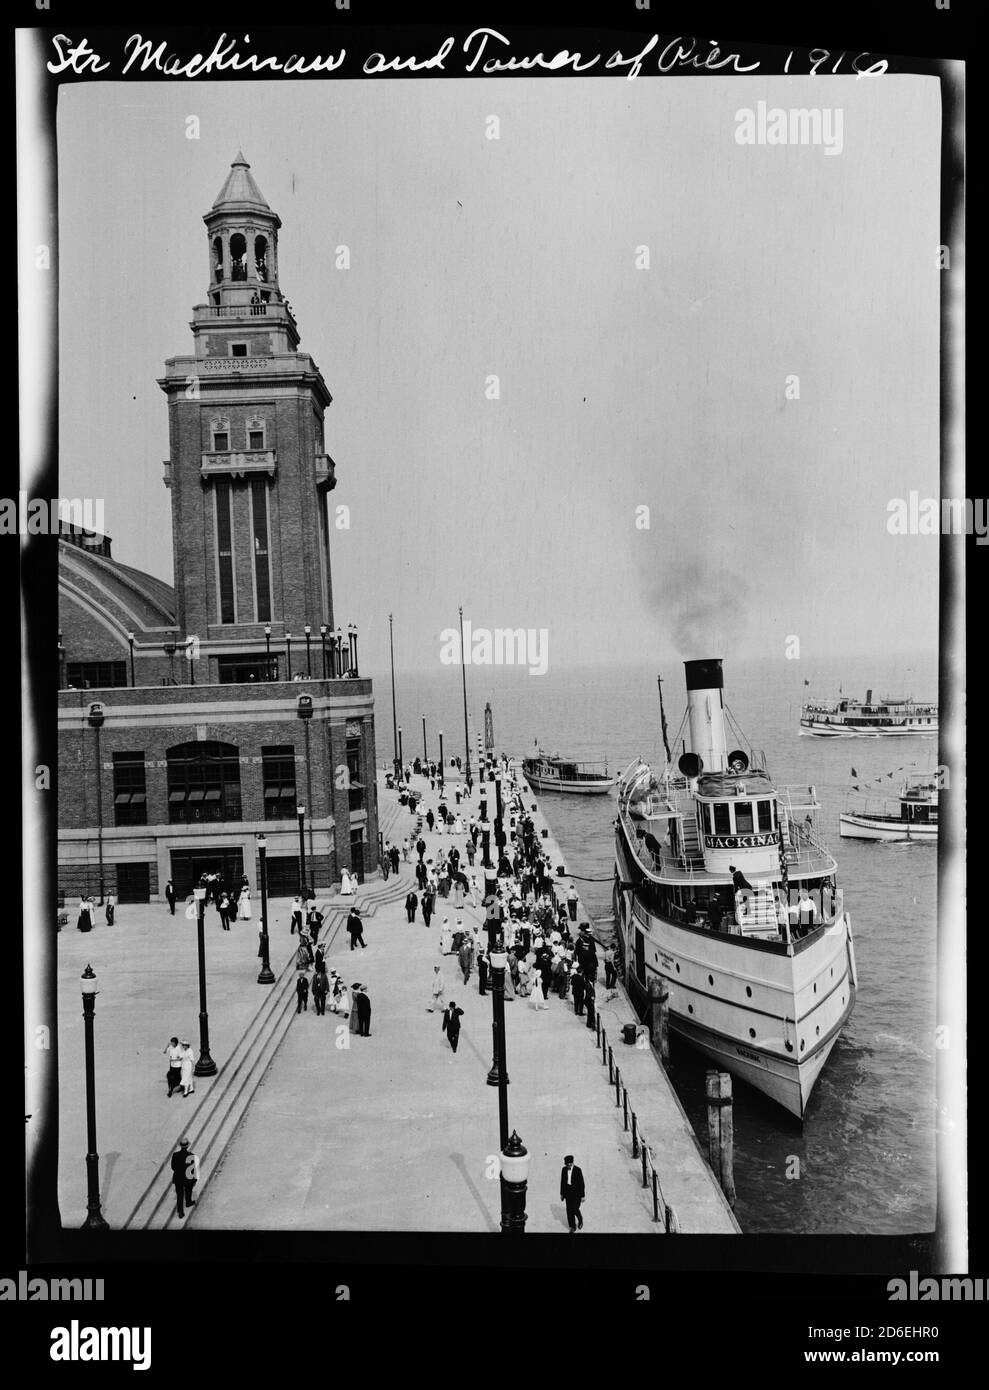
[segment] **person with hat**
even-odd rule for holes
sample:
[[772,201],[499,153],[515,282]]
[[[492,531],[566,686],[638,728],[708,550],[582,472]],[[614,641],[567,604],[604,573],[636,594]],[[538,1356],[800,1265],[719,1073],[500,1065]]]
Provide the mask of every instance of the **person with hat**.
[[355,1007],[358,1023],[358,1036],[370,1037],[371,1005],[366,986],[362,985],[355,995]]
[[363,925],[359,909],[355,904],[350,910],[347,921],[347,929],[350,936],[350,948],[352,952],[359,943],[362,949],[366,947],[366,943],[363,938]]
[[453,1053],[457,1051],[461,1026],[460,1020],[465,1011],[456,1006],[455,1001],[451,1000],[443,1015],[441,1029],[446,1035]]
[[435,897],[431,888],[427,888],[422,894],[421,903],[421,909],[424,923],[427,928],[430,926],[430,920],[434,911]]
[[574,967],[571,976],[571,988],[575,1015],[583,1017],[584,1011],[585,987],[585,979],[579,968]]
[[585,1184],[582,1170],[574,1165],[574,1155],[565,1155],[561,1178],[560,1192],[561,1200],[565,1202],[569,1232],[574,1234],[577,1229],[583,1229],[583,1220],[580,1210],[581,1203],[585,1196]]
[[317,970],[312,980],[312,993],[316,1015],[325,1015],[326,1000],[328,989],[327,977],[324,971]]
[[185,1208],[196,1204],[192,1194],[199,1177],[199,1163],[188,1138],[184,1138],[179,1141],[178,1149],[171,1155],[171,1166],[172,1182],[175,1189],[177,1214],[181,1218],[185,1216]]
[[574,885],[571,881],[566,897],[566,909],[572,922],[577,920],[577,911],[579,898]]
[[349,1017],[349,1032],[354,1035],[358,1034],[360,1030],[359,1000],[362,989],[360,982],[354,982],[351,987],[351,992],[353,1001]]
[[309,985],[308,974],[302,973],[298,976],[296,985],[297,997],[297,1014],[300,1014],[303,1010],[308,1011]]
[[453,934],[449,924],[449,919],[444,917],[441,928],[440,943],[440,953],[445,955],[451,953],[453,949]]
[[195,1056],[188,1040],[183,1040],[181,1044],[181,1075],[180,1082],[183,1094],[187,1096],[195,1090],[194,1068]]
[[445,981],[440,966],[435,964],[431,988],[431,1001],[426,1011],[434,1012],[439,1003],[445,1005]]
[[175,916],[175,906],[176,896],[172,880],[170,878],[166,883],[164,892],[171,916]]
[[414,890],[410,890],[405,899],[405,907],[407,915],[407,922],[410,924],[414,923],[419,900],[417,895]]

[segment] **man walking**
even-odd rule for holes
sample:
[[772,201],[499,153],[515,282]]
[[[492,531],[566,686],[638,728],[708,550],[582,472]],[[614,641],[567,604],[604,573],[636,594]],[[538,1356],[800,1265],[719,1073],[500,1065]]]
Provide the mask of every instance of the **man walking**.
[[217,904],[220,921],[222,929],[226,931],[230,931],[229,922],[231,907],[228,895],[224,892],[220,897]]
[[565,1203],[569,1231],[572,1235],[578,1229],[583,1229],[583,1220],[580,1210],[580,1205],[585,1195],[585,1186],[582,1170],[574,1165],[574,1155],[566,1155],[564,1161],[564,1166],[561,1172],[560,1197]]
[[421,907],[424,923],[428,929],[430,925],[430,920],[434,910],[434,906],[435,898],[432,889],[428,889],[422,894]]
[[405,907],[407,915],[407,922],[410,924],[414,923],[418,904],[418,897],[414,890],[410,890],[405,901]]
[[463,1015],[464,1011],[456,1006],[455,1001],[451,1001],[444,1013],[442,1023],[442,1030],[447,1036],[452,1051],[455,1055],[457,1050],[461,1025],[459,1020]]
[[359,943],[362,949],[367,947],[363,937],[363,925],[359,908],[353,906],[350,911],[347,921],[347,929],[350,936],[350,948],[352,952]]
[[185,1216],[185,1208],[196,1204],[192,1194],[199,1177],[198,1157],[191,1150],[189,1138],[182,1138],[178,1148],[171,1157],[172,1182],[175,1189],[177,1214],[181,1218]]
[[586,1025],[588,1029],[595,1029],[595,1016],[596,994],[594,980],[585,976],[584,993],[584,1000],[586,1008],[587,1018]]
[[479,980],[479,993],[482,997],[486,995],[489,969],[488,961],[486,955],[480,950],[477,957],[477,964]]
[[615,964],[615,952],[613,946],[609,945],[604,952],[605,984],[606,989],[613,989],[617,981],[617,972]]
[[392,843],[388,852],[393,872],[397,874],[400,860],[400,850]]
[[575,968],[571,977],[571,986],[574,1010],[575,1015],[580,1016],[584,1015],[585,981],[582,972]]
[[297,895],[292,901],[291,910],[291,925],[290,934],[294,934],[298,930],[301,934],[303,922],[303,908],[301,896]]
[[468,984],[473,968],[473,942],[471,937],[465,934],[461,941],[458,953],[460,967],[462,972],[464,985]]
[[165,897],[170,911],[170,915],[174,916],[175,912],[175,906],[176,896],[173,884],[170,878],[165,885]]
[[327,977],[324,971],[317,970],[314,976],[312,984],[312,993],[316,1015],[325,1015],[325,1008],[328,985]]
[[324,919],[323,915],[315,905],[311,905],[307,915],[307,928],[314,946],[318,944],[318,938]]
[[434,1012],[437,1007],[441,1005],[445,1006],[445,982],[439,965],[435,964],[431,989],[431,1001],[427,1011]]
[[360,990],[356,992],[354,1001],[357,1013],[358,1023],[358,1035],[365,1037],[370,1037],[371,1004],[365,988],[362,986]]
[[297,1014],[300,1014],[304,1009],[308,1012],[309,980],[307,974],[300,974],[297,980]]
[[114,915],[116,903],[115,894],[111,891],[107,893],[105,900],[105,913],[106,923],[108,926],[114,924]]
[[422,837],[420,836],[416,843],[416,848],[418,855],[419,861],[422,862],[424,858],[426,847],[426,843]]
[[578,896],[573,883],[571,883],[566,896],[566,901],[567,909],[571,921],[577,921]]

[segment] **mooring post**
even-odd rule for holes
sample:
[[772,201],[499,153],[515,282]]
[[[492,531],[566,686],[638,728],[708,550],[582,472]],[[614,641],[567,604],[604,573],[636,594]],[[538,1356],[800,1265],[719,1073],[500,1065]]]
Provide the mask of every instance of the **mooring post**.
[[596,1029],[599,1043],[604,1035],[604,1031],[601,1024],[600,1013],[595,1013],[595,1025]]
[[624,1131],[628,1133],[629,1125],[628,1094],[627,1088],[623,1088],[622,1100],[623,1108],[623,1123]]
[[615,1072],[615,1099],[616,1107],[621,1107],[621,1088],[622,1086],[620,1070],[616,1065]]
[[648,1187],[648,1156],[646,1147],[643,1143],[641,1150],[642,1184],[643,1188]]
[[734,1205],[736,1195],[733,1174],[733,1134],[731,1077],[728,1073],[709,1070],[706,1074],[706,1091],[708,1108],[709,1161],[729,1203]]
[[607,1051],[607,1061],[609,1073],[609,1084],[614,1084],[613,1050],[609,1044]]
[[652,1169],[652,1188],[654,1221],[658,1223],[660,1218],[658,1178],[655,1166]]
[[639,1146],[637,1131],[637,1122],[634,1110],[631,1117],[632,1124],[631,1128],[632,1132],[632,1152],[633,1158],[638,1156]]

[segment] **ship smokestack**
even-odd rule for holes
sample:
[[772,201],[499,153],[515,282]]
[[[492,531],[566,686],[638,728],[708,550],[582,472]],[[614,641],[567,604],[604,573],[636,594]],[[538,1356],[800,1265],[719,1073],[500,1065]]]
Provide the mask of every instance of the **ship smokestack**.
[[721,659],[702,659],[684,662],[688,702],[688,713],[691,750],[702,759],[704,771],[725,772],[727,765],[727,748],[723,704],[723,675]]

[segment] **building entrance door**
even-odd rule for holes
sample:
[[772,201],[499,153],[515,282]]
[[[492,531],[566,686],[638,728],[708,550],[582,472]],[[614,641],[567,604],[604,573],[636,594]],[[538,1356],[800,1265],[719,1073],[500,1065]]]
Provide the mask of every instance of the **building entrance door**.
[[356,828],[351,831],[350,839],[352,872],[359,883],[363,883],[365,879],[365,845],[363,828]]
[[183,899],[189,896],[203,874],[218,873],[227,889],[239,887],[244,872],[242,850],[238,847],[223,846],[215,848],[204,847],[191,850],[174,850],[170,852],[172,880],[177,898]]

